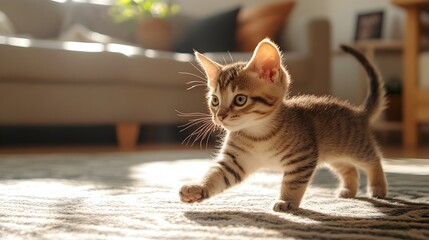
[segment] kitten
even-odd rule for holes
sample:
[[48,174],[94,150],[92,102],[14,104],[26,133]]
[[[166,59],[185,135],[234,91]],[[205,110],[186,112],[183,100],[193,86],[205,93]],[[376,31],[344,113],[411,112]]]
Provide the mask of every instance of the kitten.
[[386,197],[387,186],[381,163],[381,153],[369,128],[371,122],[384,108],[384,93],[383,83],[375,69],[361,53],[347,46],[342,46],[343,50],[354,56],[364,67],[370,77],[370,91],[364,104],[360,108],[331,97],[318,97],[308,95],[288,98],[290,75],[281,63],[281,54],[277,46],[268,39],[264,39],[257,46],[249,63],[240,62],[226,65],[222,65],[197,52],[194,54],[206,73],[208,86],[207,99],[213,122],[226,130],[226,134],[216,162],[199,183],[182,186],[179,193],[181,201],[188,203],[199,202],[215,195],[241,182],[249,175],[262,168],[268,168],[282,171],[283,177],[279,198],[272,210],[282,212],[299,208],[303,196],[308,184],[312,177],[316,166],[325,163],[338,175],[341,183],[337,193],[337,197],[354,198],[358,190],[359,168],[363,169],[368,177],[368,192],[371,197]]

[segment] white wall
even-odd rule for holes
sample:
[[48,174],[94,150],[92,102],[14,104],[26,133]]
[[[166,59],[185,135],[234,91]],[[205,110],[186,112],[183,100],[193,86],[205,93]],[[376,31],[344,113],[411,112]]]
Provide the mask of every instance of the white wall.
[[306,25],[309,20],[315,18],[329,18],[329,7],[328,0],[296,0],[297,3],[291,14],[290,18],[288,20],[290,24],[288,24],[288,34],[294,36],[288,39],[289,45],[292,49],[296,49],[300,51],[306,51],[307,42],[302,41],[302,37],[306,32]]

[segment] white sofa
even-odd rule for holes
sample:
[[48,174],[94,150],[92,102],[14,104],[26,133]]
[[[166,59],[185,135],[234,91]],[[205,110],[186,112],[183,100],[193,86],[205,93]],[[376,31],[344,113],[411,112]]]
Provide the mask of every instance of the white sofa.
[[[71,125],[94,124],[114,124],[118,128],[118,144],[126,149],[134,146],[140,124],[165,124],[180,123],[187,120],[177,116],[176,109],[185,112],[206,112],[204,88],[198,88],[187,91],[186,83],[196,79],[188,75],[179,74],[179,72],[199,73],[191,64],[195,64],[193,55],[147,49],[125,44],[109,44],[56,41],[63,28],[68,5],[48,0],[1,0],[0,8],[8,17],[14,25],[16,36],[0,35],[0,125]],[[330,26],[326,19],[309,20],[307,34],[301,37],[308,40],[308,51],[302,52],[288,51],[286,62],[294,80],[292,93],[330,94]],[[128,41],[125,37],[128,33],[113,23],[102,22],[100,30],[88,25],[91,30],[100,32]],[[249,53],[232,53],[234,60],[249,57]],[[283,30],[283,37],[280,46],[286,49],[282,42],[287,41],[287,32]],[[229,57],[227,53],[217,53],[212,56],[222,59],[221,55]]]

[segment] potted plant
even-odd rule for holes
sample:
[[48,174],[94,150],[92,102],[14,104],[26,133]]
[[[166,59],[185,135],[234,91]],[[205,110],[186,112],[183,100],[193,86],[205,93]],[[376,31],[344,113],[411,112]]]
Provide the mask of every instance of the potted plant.
[[146,48],[165,50],[169,50],[171,47],[171,29],[170,24],[165,19],[177,13],[180,9],[177,4],[171,4],[163,0],[116,0],[115,4],[109,9],[110,14],[111,14],[116,22],[134,21],[137,23],[136,38],[136,42],[140,45]]

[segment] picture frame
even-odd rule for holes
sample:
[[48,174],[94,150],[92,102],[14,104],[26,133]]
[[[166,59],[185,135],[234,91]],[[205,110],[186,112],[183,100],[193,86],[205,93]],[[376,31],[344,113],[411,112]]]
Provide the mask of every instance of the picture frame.
[[357,19],[356,24],[354,40],[357,41],[377,39],[381,39],[382,38],[382,34],[384,17],[384,11],[373,11],[371,12],[361,13],[357,15]]

